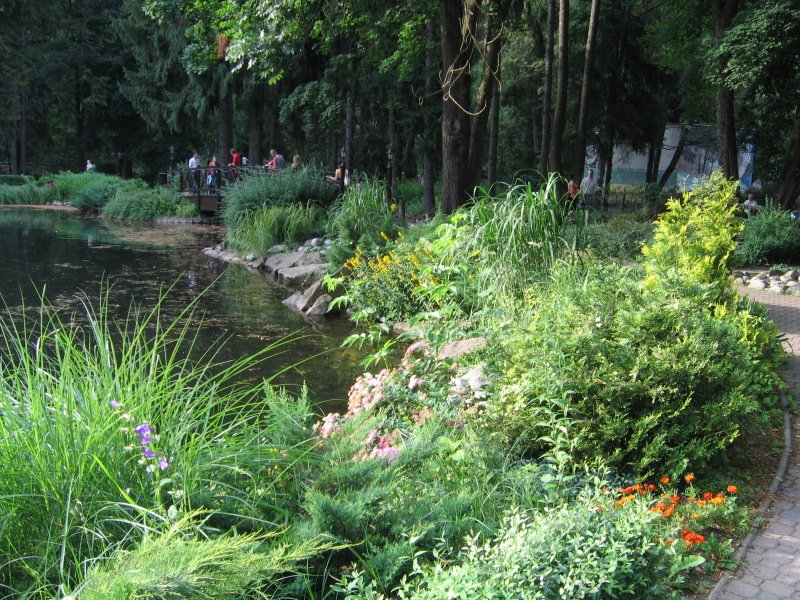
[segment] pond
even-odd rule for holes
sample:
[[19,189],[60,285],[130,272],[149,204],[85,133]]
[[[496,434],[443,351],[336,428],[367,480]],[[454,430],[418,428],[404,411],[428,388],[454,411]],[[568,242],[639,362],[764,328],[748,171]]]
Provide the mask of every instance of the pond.
[[345,403],[348,388],[359,372],[360,351],[339,348],[343,339],[352,332],[346,318],[334,319],[313,327],[280,303],[292,293],[264,276],[237,265],[230,265],[204,255],[201,249],[218,243],[224,235],[220,226],[199,225],[129,226],[84,218],[71,211],[7,208],[0,210],[0,295],[9,308],[36,308],[42,289],[48,302],[65,314],[83,314],[82,299],[87,298],[93,307],[99,306],[101,296],[107,289],[110,316],[123,320],[133,306],[142,311],[152,310],[169,287],[161,308],[165,321],[175,319],[191,301],[197,300],[196,316],[203,319],[195,350],[202,352],[220,340],[225,340],[216,360],[228,361],[260,351],[265,345],[295,333],[301,337],[283,348],[282,354],[268,360],[255,372],[249,372],[243,377],[258,381],[295,364],[275,381],[286,386],[308,385],[310,398],[323,410],[340,409]]

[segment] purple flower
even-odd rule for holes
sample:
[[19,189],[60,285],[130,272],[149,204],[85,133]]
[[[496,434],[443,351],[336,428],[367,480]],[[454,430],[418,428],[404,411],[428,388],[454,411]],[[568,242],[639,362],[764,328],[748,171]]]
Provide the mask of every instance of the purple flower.
[[153,441],[152,440],[149,436],[142,435],[140,439],[140,444],[144,446],[145,445],[149,444]]
[[169,467],[169,463],[167,459],[164,457],[160,457],[158,461],[158,466],[162,471],[167,469]]
[[149,447],[145,447],[144,449],[143,447],[143,453],[144,457],[149,459],[154,457],[155,456],[155,452],[151,449]]
[[148,436],[153,432],[148,422],[143,422],[134,429],[135,433],[141,436]]
[[111,407],[115,409],[120,409],[122,406],[122,404],[116,400],[114,399],[112,399],[109,403],[110,407]]

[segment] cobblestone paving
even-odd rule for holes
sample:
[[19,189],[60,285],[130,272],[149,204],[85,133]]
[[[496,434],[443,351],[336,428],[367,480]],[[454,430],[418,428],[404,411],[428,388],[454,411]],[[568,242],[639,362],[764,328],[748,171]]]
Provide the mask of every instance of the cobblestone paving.
[[[770,507],[767,524],[759,531],[736,572],[727,582],[712,593],[711,598],[717,600],[759,599],[766,600],[791,598],[800,600],[800,451],[800,419],[796,415],[793,419],[793,451],[786,474]],[[739,287],[738,291],[765,306],[784,336],[783,344],[789,354],[785,360],[784,371],[791,393],[796,398],[800,398],[800,297],[781,295],[771,292]]]

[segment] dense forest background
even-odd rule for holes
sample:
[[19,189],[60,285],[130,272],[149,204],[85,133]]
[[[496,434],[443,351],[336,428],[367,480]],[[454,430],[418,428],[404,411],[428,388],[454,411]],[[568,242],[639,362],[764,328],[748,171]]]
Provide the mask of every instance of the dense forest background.
[[658,170],[667,124],[681,124],[678,150],[709,130],[725,176],[738,176],[737,149],[752,143],[756,153],[756,173],[766,191],[786,207],[795,206],[800,195],[800,11],[795,0],[442,0],[438,1],[302,0],[114,0],[4,0],[0,6],[1,79],[0,166],[11,174],[80,169],[91,158],[103,172],[153,179],[197,150],[206,162],[214,153],[225,164],[234,145],[258,165],[270,147],[331,169],[341,160],[347,168],[387,177],[420,177],[425,183],[426,201],[432,207],[435,185],[440,182],[441,208],[448,212],[461,204],[475,185],[546,170],[581,177],[587,145],[597,149],[600,181],[611,181],[613,146],[622,144],[648,155],[645,182],[663,186],[669,174]]

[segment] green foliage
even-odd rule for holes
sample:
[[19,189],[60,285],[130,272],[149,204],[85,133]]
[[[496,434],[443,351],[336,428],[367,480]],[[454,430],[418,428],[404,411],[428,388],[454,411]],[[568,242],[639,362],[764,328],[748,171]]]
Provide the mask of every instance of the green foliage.
[[103,206],[101,212],[102,216],[116,219],[142,221],[147,221],[164,216],[192,216],[198,214],[195,206],[173,191],[160,187],[152,188],[141,186],[129,186],[123,189],[118,190],[114,197]]
[[140,180],[126,180],[119,177],[93,172],[76,173],[62,172],[57,174],[44,177],[40,180],[50,191],[55,199],[62,201],[69,202],[83,212],[99,213],[105,204],[113,198],[119,190],[141,189],[146,185]]
[[[0,581],[8,594],[53,597],[55,584],[72,585],[87,561],[118,548],[123,550],[141,539],[132,523],[144,514],[163,519],[169,507],[170,514],[203,509],[209,526],[255,530],[289,518],[300,500],[296,477],[300,465],[313,459],[305,426],[311,410],[304,396],[284,405],[286,395],[265,385],[232,388],[229,381],[261,356],[245,358],[211,374],[207,368],[211,355],[198,365],[192,357],[191,320],[170,324],[158,322],[158,306],[148,315],[132,314],[127,322],[109,323],[103,310],[86,309],[90,327],[85,330],[62,321],[47,305],[36,323],[11,314],[0,320],[2,377],[0,381],[0,477],[4,483],[0,498],[0,556],[15,558],[0,563]],[[276,349],[275,343],[260,356]]]
[[376,178],[349,187],[331,209],[326,229],[329,236],[336,238],[337,242],[332,251],[331,262],[335,265],[340,265],[355,254],[357,246],[369,255],[377,254],[386,244],[386,237],[392,237],[394,230],[392,211],[386,201],[385,185]]
[[743,227],[735,215],[737,209],[736,196],[739,183],[725,180],[721,172],[716,172],[701,185],[684,194],[682,198],[669,200],[667,210],[656,220],[652,242],[641,249],[645,258],[646,286],[652,287],[675,274],[684,285],[709,284],[715,287],[720,298],[729,290],[728,266],[735,247],[735,237]]
[[52,194],[51,190],[37,185],[33,183],[28,182],[21,184],[0,184],[0,205],[9,204],[43,204],[51,201]]
[[505,333],[494,370],[502,374],[500,389],[481,416],[492,435],[524,452],[568,452],[578,461],[604,460],[615,469],[642,475],[681,471],[687,463],[700,470],[749,426],[754,425],[774,403],[774,387],[779,383],[774,371],[781,355],[775,328],[745,308],[709,307],[706,289],[647,289],[634,270],[610,265],[591,267],[585,275],[572,269],[556,270],[554,288],[536,301],[537,310],[523,328]]
[[585,231],[587,247],[601,257],[616,258],[622,260],[635,260],[641,257],[641,246],[650,239],[652,232],[652,223],[648,220],[640,219],[636,213],[625,212],[612,214],[605,222],[593,222],[587,226]]
[[294,171],[287,169],[274,174],[254,174],[247,176],[226,191],[226,202],[223,217],[227,226],[234,228],[245,213],[254,212],[267,205],[298,203],[306,204],[311,203],[326,205],[332,201],[336,194],[336,188],[324,179],[315,168],[308,167]]
[[34,183],[34,178],[26,175],[0,174],[0,186],[22,186],[30,183]]
[[558,258],[573,255],[582,232],[581,224],[569,234],[567,228],[567,209],[559,200],[553,176],[540,189],[534,190],[530,184],[508,186],[504,195],[491,195],[487,190],[481,190],[474,205],[463,212],[463,220],[453,219],[459,229],[455,232],[456,244],[453,248],[461,261],[475,261],[481,265],[479,286],[484,290],[515,300],[521,299],[524,291],[531,283],[543,280]]
[[140,544],[132,551],[120,552],[91,569],[80,587],[80,598],[87,600],[128,600],[132,598],[155,598],[188,599],[207,598],[236,600],[258,592],[298,568],[300,561],[306,561],[320,551],[324,546],[312,540],[290,547],[284,545],[268,546],[264,536],[250,534],[209,537],[203,533],[201,515],[190,513],[171,523],[167,522],[144,536]]
[[663,542],[676,534],[678,524],[666,524],[647,510],[643,503],[633,503],[615,510],[601,491],[585,492],[577,501],[539,512],[512,511],[503,522],[500,533],[482,545],[476,537],[469,540],[459,563],[451,567],[438,562],[412,585],[403,586],[404,597],[433,600],[447,597],[499,599],[526,598],[546,600],[596,598],[678,598],[675,588],[682,582],[682,571],[703,561],[696,556],[685,556]]
[[318,205],[310,203],[304,206],[299,204],[283,205],[269,205],[255,211],[241,214],[238,221],[227,228],[226,237],[230,248],[241,253],[253,253],[265,257],[271,247],[279,243],[289,244],[306,240],[322,232],[322,211]]
[[796,219],[793,219],[790,212],[780,210],[772,205],[767,205],[745,221],[744,229],[734,255],[735,262],[739,265],[762,265],[782,262],[789,264],[800,264],[800,228]]

